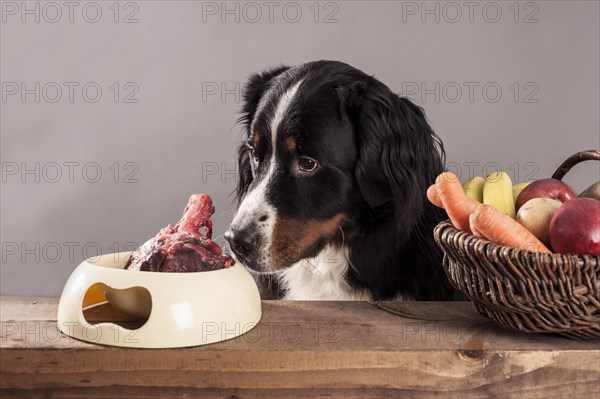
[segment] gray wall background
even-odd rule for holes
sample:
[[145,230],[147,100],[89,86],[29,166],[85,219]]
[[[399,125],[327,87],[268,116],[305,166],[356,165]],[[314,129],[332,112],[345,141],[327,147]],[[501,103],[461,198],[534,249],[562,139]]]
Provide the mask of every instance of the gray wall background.
[[[123,250],[142,243],[168,223],[176,223],[191,193],[208,192],[216,202],[215,235],[222,235],[234,212],[233,198],[229,196],[235,185],[235,148],[242,129],[235,125],[243,83],[249,74],[280,63],[295,64],[318,59],[340,59],[374,75],[398,92],[406,94],[426,109],[429,119],[445,143],[449,164],[465,178],[503,168],[516,180],[548,177],[564,158],[581,149],[600,148],[599,137],[599,3],[595,1],[475,2],[470,7],[463,2],[341,1],[252,2],[148,1],[120,2],[116,8],[113,1],[76,2],[71,14],[63,3],[27,2],[28,14],[20,2],[2,1],[1,48],[1,154],[2,162],[1,217],[2,264],[0,271],[0,294],[58,296],[71,271],[86,257]],[[598,164],[588,163],[576,167],[566,179],[579,191],[600,177]]]

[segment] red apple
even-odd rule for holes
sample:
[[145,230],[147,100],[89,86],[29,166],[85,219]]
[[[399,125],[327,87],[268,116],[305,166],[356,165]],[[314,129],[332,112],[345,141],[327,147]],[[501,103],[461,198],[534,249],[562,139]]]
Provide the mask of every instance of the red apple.
[[577,197],[576,193],[568,184],[556,179],[549,178],[535,181],[525,187],[520,193],[516,199],[515,207],[517,211],[524,204],[531,199],[536,198],[549,198],[558,200],[564,203],[566,201]]
[[600,255],[600,201],[587,198],[577,198],[566,201],[556,212],[550,223],[550,239],[553,250],[557,253],[581,255],[591,255],[595,256]]

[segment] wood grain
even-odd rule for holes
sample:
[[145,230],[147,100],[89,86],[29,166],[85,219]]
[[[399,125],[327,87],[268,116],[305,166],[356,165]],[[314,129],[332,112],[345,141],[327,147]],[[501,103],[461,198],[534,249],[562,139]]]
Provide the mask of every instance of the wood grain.
[[[571,398],[600,397],[600,341],[578,342],[554,336],[520,334],[500,329],[474,312],[470,303],[400,302],[307,302],[263,301],[263,318],[258,326],[248,334],[220,343],[192,348],[144,350],[95,345],[73,339],[58,332],[56,325],[57,298],[0,297],[0,397],[31,398],[137,398],[145,397],[272,398],[310,397],[381,398]],[[105,305],[86,315],[89,321],[128,320]]]

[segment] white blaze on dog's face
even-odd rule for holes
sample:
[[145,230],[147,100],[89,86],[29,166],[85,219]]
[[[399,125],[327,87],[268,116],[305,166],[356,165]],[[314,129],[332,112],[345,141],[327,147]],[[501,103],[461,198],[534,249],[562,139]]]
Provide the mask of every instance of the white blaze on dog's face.
[[[318,87],[314,81],[317,77],[308,78],[297,71],[282,76],[270,83],[259,99],[252,119],[248,121],[247,164],[251,171],[251,178],[233,221],[226,235],[237,258],[251,269],[262,272],[270,272],[282,270],[303,259],[316,256],[325,246],[342,237],[342,229],[352,212],[354,186],[352,180],[352,169],[355,156],[355,148],[350,124],[337,109],[339,105],[338,95],[333,87]],[[335,121],[326,125],[319,125],[318,120]],[[329,118],[319,117],[324,112],[328,114]]]
[[[255,243],[250,240],[249,244],[256,245],[261,244],[261,250],[254,260],[259,264],[269,265],[269,255],[273,234],[273,230],[277,217],[276,207],[269,203],[266,194],[270,187],[277,169],[277,151],[272,150],[269,158],[265,160],[266,164],[261,175],[256,176],[258,161],[253,153],[256,147],[252,147],[251,154],[252,171],[254,183],[250,188],[248,193],[241,203],[231,226],[232,230],[239,231],[243,234],[244,229],[249,230],[255,228],[255,232],[249,232],[245,234],[257,234]],[[271,149],[277,149],[277,133],[280,123],[290,106],[301,82],[300,80],[287,90],[277,103],[275,112],[270,123],[271,139]],[[258,145],[259,135],[254,137],[254,145]],[[254,130],[254,123],[251,123],[251,130]]]

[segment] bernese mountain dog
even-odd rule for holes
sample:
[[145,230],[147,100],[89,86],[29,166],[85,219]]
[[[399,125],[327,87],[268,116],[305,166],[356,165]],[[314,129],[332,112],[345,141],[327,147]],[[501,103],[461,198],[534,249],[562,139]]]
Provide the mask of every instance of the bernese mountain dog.
[[445,155],[442,142],[429,125],[422,109],[407,99],[396,95],[382,82],[345,63],[321,60],[292,67],[282,66],[251,76],[245,87],[240,121],[245,129],[245,139],[239,148],[238,210],[225,235],[236,258],[252,271],[264,299],[377,300],[450,300],[453,292],[442,268],[442,255],[433,238],[433,227],[445,217],[445,212],[426,201],[426,190],[443,170]]

